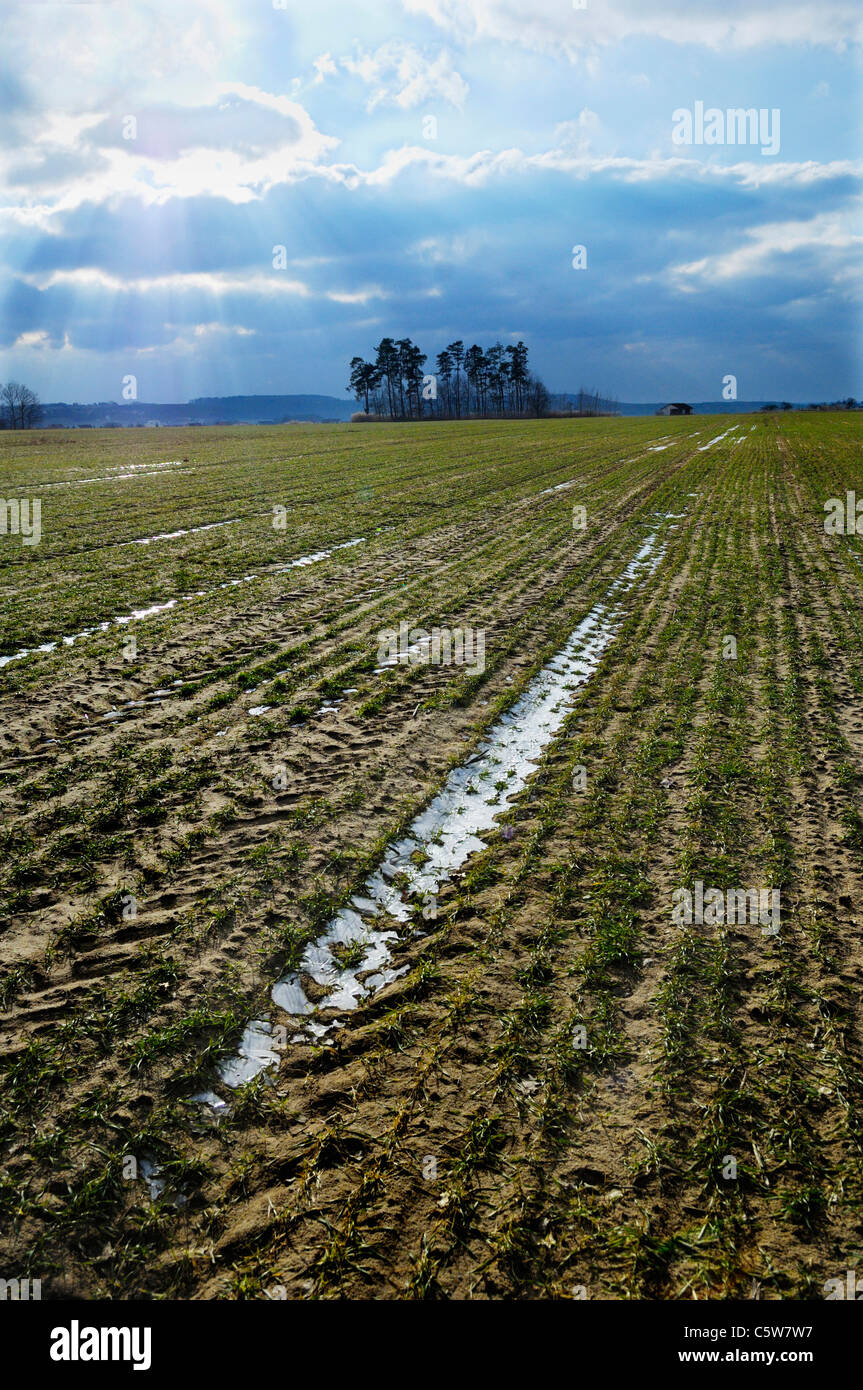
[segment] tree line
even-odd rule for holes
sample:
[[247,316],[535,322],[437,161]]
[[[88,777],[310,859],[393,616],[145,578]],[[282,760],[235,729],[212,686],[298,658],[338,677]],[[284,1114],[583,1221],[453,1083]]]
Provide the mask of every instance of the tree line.
[[351,359],[349,389],[366,414],[404,420],[469,418],[473,416],[498,418],[546,415],[551,399],[543,383],[528,370],[528,347],[522,342],[506,347],[498,342],[486,350],[476,344],[469,347],[457,339],[436,355],[434,372],[426,371],[427,356],[409,339],[382,338],[371,362],[357,356]]
[[582,387],[577,394],[567,394],[551,398],[552,414],[558,416],[594,417],[620,414],[618,397],[607,397],[595,390],[587,391]]
[[31,388],[14,381],[0,386],[0,428],[19,429],[29,429],[39,424],[42,419],[42,407],[38,396]]
[[[858,410],[863,408],[863,403],[858,402],[855,398],[849,397],[829,403],[825,402],[819,403],[811,403],[804,407],[799,408],[810,411],[827,411]],[[761,412],[791,411],[796,408],[789,402],[785,401],[780,404],[774,403],[763,404],[760,408]]]

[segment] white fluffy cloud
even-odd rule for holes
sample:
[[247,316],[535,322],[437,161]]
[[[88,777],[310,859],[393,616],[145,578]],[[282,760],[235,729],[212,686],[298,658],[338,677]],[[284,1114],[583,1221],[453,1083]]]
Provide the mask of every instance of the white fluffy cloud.
[[386,152],[376,168],[363,172],[350,166],[330,166],[330,173],[349,184],[376,186],[389,185],[413,169],[470,187],[482,185],[495,178],[551,171],[580,180],[603,175],[631,183],[653,182],[723,184],[750,189],[769,186],[806,186],[842,178],[863,178],[863,161],[795,162],[740,161],[734,164],[721,164],[700,158],[657,155],[645,158],[594,154],[562,147],[531,155],[516,147],[496,152],[485,150],[466,156],[441,154],[420,146],[407,146]]
[[433,58],[429,58],[414,46],[401,40],[391,40],[373,52],[361,52],[353,57],[341,59],[341,67],[361,79],[371,90],[367,105],[370,112],[380,105],[393,105],[407,111],[428,100],[440,99],[461,110],[469,90],[468,85],[454,68],[452,58],[448,51],[442,50]]

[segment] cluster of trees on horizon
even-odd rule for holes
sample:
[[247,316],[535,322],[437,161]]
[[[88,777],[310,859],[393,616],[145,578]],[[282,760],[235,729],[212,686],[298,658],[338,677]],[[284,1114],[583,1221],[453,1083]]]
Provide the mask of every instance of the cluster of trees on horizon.
[[39,424],[42,419],[42,407],[38,395],[30,388],[18,382],[11,381],[4,385],[0,385],[0,428],[19,429],[29,429]]
[[428,357],[409,339],[383,338],[376,348],[373,362],[357,356],[351,360],[349,390],[367,415],[403,420],[452,419],[479,417],[517,418],[547,414],[552,400],[544,384],[528,370],[528,350],[523,341],[506,348],[499,342],[484,351],[477,343],[467,348],[462,340],[454,341],[436,355],[434,373],[424,370]]

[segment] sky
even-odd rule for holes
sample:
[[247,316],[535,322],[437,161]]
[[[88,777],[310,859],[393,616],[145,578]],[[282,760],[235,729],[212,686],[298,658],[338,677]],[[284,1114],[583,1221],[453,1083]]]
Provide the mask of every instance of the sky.
[[[345,396],[351,357],[370,357],[381,336],[412,337],[431,359],[450,341],[528,343],[532,367],[553,391],[594,388],[625,401],[719,400],[731,376],[740,400],[861,398],[861,0],[360,0],[58,0],[0,0],[0,380],[22,379],[46,401],[121,401],[131,388],[142,401],[180,402],[201,395],[321,393]],[[758,131],[725,115],[738,108],[758,114]]]

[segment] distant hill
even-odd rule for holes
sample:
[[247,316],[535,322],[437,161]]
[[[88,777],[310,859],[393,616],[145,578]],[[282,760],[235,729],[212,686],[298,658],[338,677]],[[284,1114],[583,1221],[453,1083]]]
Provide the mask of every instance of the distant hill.
[[255,421],[312,420],[348,420],[357,407],[356,402],[325,395],[286,395],[282,396],[248,396],[197,398],[188,402],[188,410],[197,418],[216,418],[249,422]]
[[[43,426],[131,427],[152,425],[173,426],[231,424],[268,424],[290,422],[346,422],[358,408],[355,402],[327,395],[260,395],[196,398],[184,404],[165,404],[141,402],[51,403],[43,405]],[[767,401],[712,401],[692,403],[695,414],[731,414],[758,411]],[[621,402],[615,407],[622,416],[652,416],[664,402],[633,403]],[[555,409],[565,409],[577,399],[572,393],[559,393],[552,398]]]
[[209,425],[220,423],[279,423],[287,420],[320,422],[347,421],[357,408],[355,402],[324,395],[282,395],[278,396],[244,396],[196,398],[185,404],[163,404],[148,402],[50,403],[43,405],[43,424],[60,426],[89,425],[96,427],[115,425],[127,427],[142,426],[155,422],[162,426]]

